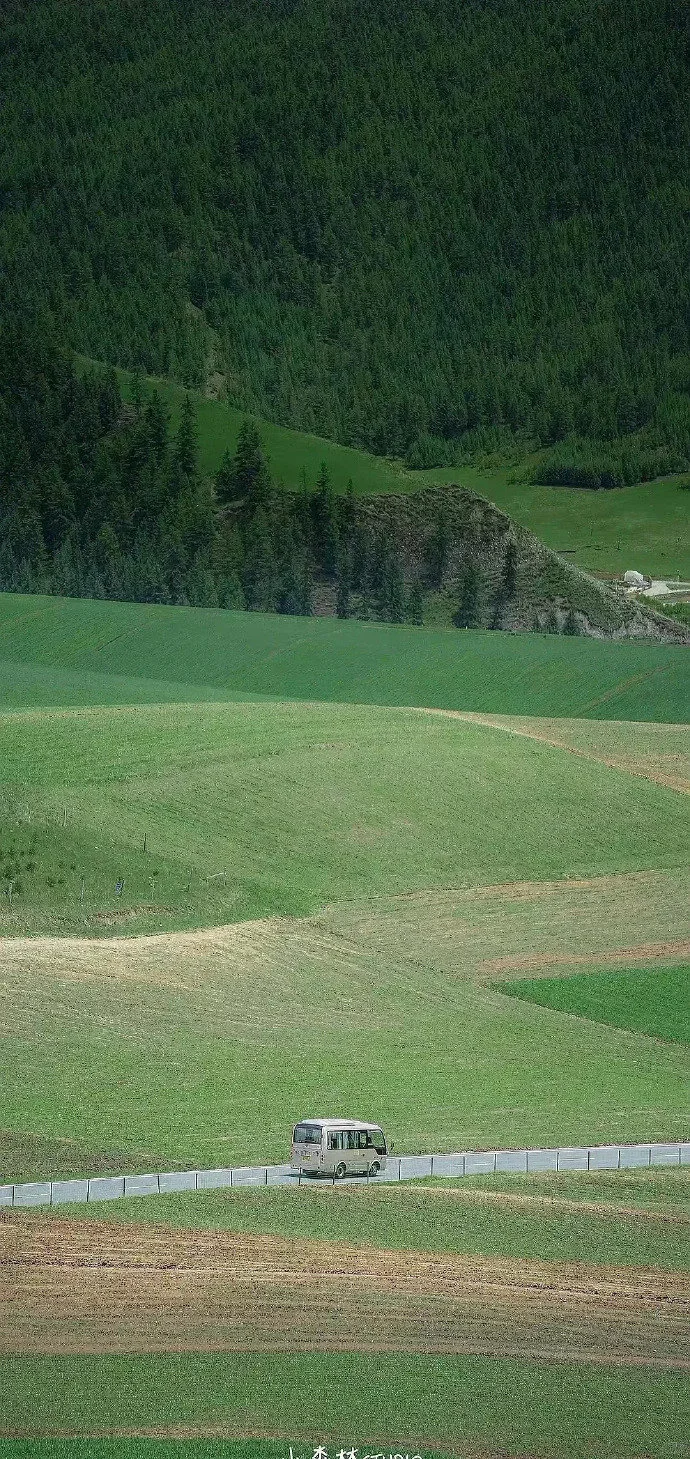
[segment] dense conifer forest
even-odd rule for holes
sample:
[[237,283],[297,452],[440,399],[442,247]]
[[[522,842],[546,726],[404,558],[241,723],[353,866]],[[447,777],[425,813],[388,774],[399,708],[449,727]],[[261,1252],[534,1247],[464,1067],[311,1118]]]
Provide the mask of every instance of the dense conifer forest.
[[[55,342],[102,361],[158,374],[223,395],[241,410],[428,467],[527,442],[553,448],[541,476],[566,483],[618,485],[679,468],[690,456],[688,29],[684,0],[260,0],[5,0],[0,21],[3,127],[0,185],[0,306],[5,316],[43,317]],[[40,459],[44,546],[60,551],[65,517],[56,482],[68,483],[77,520],[83,521],[141,449],[143,420],[162,461],[164,430],[154,402],[111,435],[116,407],[112,379],[72,390],[73,408],[89,415],[88,448],[65,465]],[[143,495],[112,527],[122,552],[132,553],[161,510],[171,542],[188,507],[200,545],[208,528],[203,507],[190,505],[190,461],[180,440],[165,445],[166,471],[137,466]]]

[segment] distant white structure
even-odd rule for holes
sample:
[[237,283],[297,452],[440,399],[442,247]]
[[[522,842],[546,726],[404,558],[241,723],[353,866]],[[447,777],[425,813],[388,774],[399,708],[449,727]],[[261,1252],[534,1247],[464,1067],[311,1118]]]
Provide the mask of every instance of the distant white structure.
[[647,594],[652,587],[652,579],[635,570],[627,570],[624,574],[623,582],[627,594],[632,596],[641,593]]

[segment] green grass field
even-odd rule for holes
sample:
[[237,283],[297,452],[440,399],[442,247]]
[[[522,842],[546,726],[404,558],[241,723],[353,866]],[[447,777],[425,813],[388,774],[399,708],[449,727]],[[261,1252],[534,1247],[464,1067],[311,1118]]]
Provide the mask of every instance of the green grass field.
[[649,970],[630,969],[622,972],[601,972],[550,979],[522,980],[501,984],[501,991],[552,1009],[616,1027],[636,1030],[662,1039],[690,1043],[690,966]]
[[[570,1015],[520,1003],[489,987],[497,971],[513,977],[527,958],[604,960],[638,944],[656,944],[667,964],[684,929],[687,804],[682,793],[644,777],[658,772],[660,727],[593,724],[559,720],[558,736],[520,721],[520,733],[456,717],[369,705],[237,700],[12,711],[0,718],[3,752],[0,794],[0,926],[4,932],[10,1045],[1,1076],[8,1178],[112,1167],[129,1151],[138,1162],[198,1165],[284,1157],[287,1125],[313,1108],[373,1109],[395,1132],[400,1149],[678,1137],[685,1055],[644,1038],[597,1026],[588,1031],[586,1059]],[[57,696],[62,659],[71,696],[76,662],[143,673],[165,666],[162,642],[148,626],[164,626],[171,670],[177,623],[196,634],[179,643],[174,672],[222,677],[219,638],[201,655],[206,614],[3,598],[17,628],[13,651],[42,653]],[[242,618],[260,637],[234,643],[238,656],[261,666],[265,690],[273,682],[286,620]],[[294,694],[304,692],[303,668],[288,655],[281,670]],[[687,751],[687,731],[670,727],[673,762]],[[49,940],[66,934],[95,939],[77,945]],[[278,1047],[282,1098],[274,1098]],[[537,1075],[533,1050],[545,1043]],[[597,644],[581,644],[597,664]]]
[[[656,577],[690,577],[689,493],[682,488],[690,481],[688,474],[622,489],[598,492],[531,485],[518,479],[521,473],[513,465],[486,469],[468,466],[411,472],[397,462],[263,421],[257,423],[274,478],[289,488],[314,487],[322,461],[326,463],[334,488],[343,492],[351,479],[357,495],[408,492],[429,484],[458,483],[471,488],[494,502],[556,551],[565,552],[576,565],[607,575],[621,575],[630,566]],[[234,450],[243,415],[224,403],[191,392],[197,406],[201,467],[208,475],[217,471],[226,449]],[[152,381],[168,406],[173,422],[178,421],[184,390],[169,380]],[[124,395],[130,392],[130,378],[125,371],[118,371]]]
[[9,708],[47,705],[152,702],[264,697],[388,705],[414,705],[494,713],[663,722],[686,722],[690,701],[685,648],[651,642],[615,642],[550,635],[441,630],[336,620],[5,594],[0,594],[0,706]]
[[[446,632],[3,595],[0,599],[0,943],[3,1049],[0,1071],[0,1179],[284,1160],[293,1119],[334,1109],[380,1120],[400,1151],[685,1138],[687,1131],[688,1047],[653,1036],[659,1009],[648,995],[644,1026],[628,1028],[509,996],[515,978],[590,973],[601,989],[644,968],[652,995],[665,987],[690,935],[687,859],[687,694],[684,651],[657,645]],[[689,1430],[688,1376],[682,1371],[510,1356],[300,1351],[284,1351],[0,1356],[0,1454],[66,1459],[67,1435],[93,1435],[82,1459],[290,1459],[312,1459],[311,1441],[375,1452],[605,1459],[680,1454]],[[222,1192],[54,1211],[47,1219],[166,1225],[523,1261],[592,1263],[672,1275],[689,1269],[687,1170],[478,1180],[447,1185]],[[417,711],[411,705],[495,715],[497,724]]]
[[[478,1451],[533,1456],[563,1455],[570,1458],[639,1455],[663,1459],[685,1452],[690,1421],[689,1389],[681,1374],[473,1357],[446,1358],[402,1355],[182,1354],[153,1357],[12,1358],[0,1360],[4,1432],[31,1430],[30,1416],[39,1404],[43,1423],[58,1435],[100,1431],[160,1431],[168,1425],[184,1430],[216,1425],[244,1434],[248,1427],[284,1436],[283,1444],[253,1450],[262,1459],[287,1459],[287,1442],[295,1444],[295,1454],[310,1459],[309,1441],[358,1447],[360,1455],[373,1448],[427,1454],[423,1441],[443,1449],[445,1441],[457,1456]],[[203,1448],[185,1444],[180,1450],[186,1459],[207,1459]],[[139,1459],[143,1450],[129,1445],[114,1452]],[[253,1451],[229,1445],[231,1458]]]

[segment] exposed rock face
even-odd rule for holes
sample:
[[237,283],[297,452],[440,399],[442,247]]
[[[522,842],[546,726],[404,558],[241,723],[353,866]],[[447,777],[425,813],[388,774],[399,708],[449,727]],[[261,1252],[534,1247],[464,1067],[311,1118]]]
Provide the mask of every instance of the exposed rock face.
[[[475,626],[570,633],[613,638],[645,638],[678,643],[690,642],[687,629],[620,589],[601,581],[565,560],[489,501],[461,485],[431,487],[409,494],[362,497],[354,502],[355,524],[373,541],[382,540],[395,546],[406,586],[417,580],[424,588],[424,620],[451,624],[456,616],[464,574],[469,562],[476,568]],[[318,590],[315,611],[328,614],[336,612],[336,589],[325,581]],[[354,593],[351,612],[358,612],[359,596]]]

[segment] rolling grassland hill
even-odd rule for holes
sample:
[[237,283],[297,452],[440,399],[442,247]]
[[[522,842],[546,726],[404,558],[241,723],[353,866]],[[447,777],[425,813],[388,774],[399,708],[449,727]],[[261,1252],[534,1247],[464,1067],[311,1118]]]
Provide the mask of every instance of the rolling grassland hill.
[[[689,575],[690,343],[686,310],[688,168],[687,29],[681,0],[490,0],[34,0],[4,0],[0,28],[5,165],[0,176],[0,1184],[8,1181],[285,1160],[292,1122],[321,1110],[380,1119],[399,1152],[688,1139],[688,628],[630,600],[599,577]],[[0,1209],[0,1447],[13,1459],[264,1459],[345,1453],[665,1459],[685,1451],[690,1430],[688,1168],[436,1182],[226,1190],[74,1207]]]

